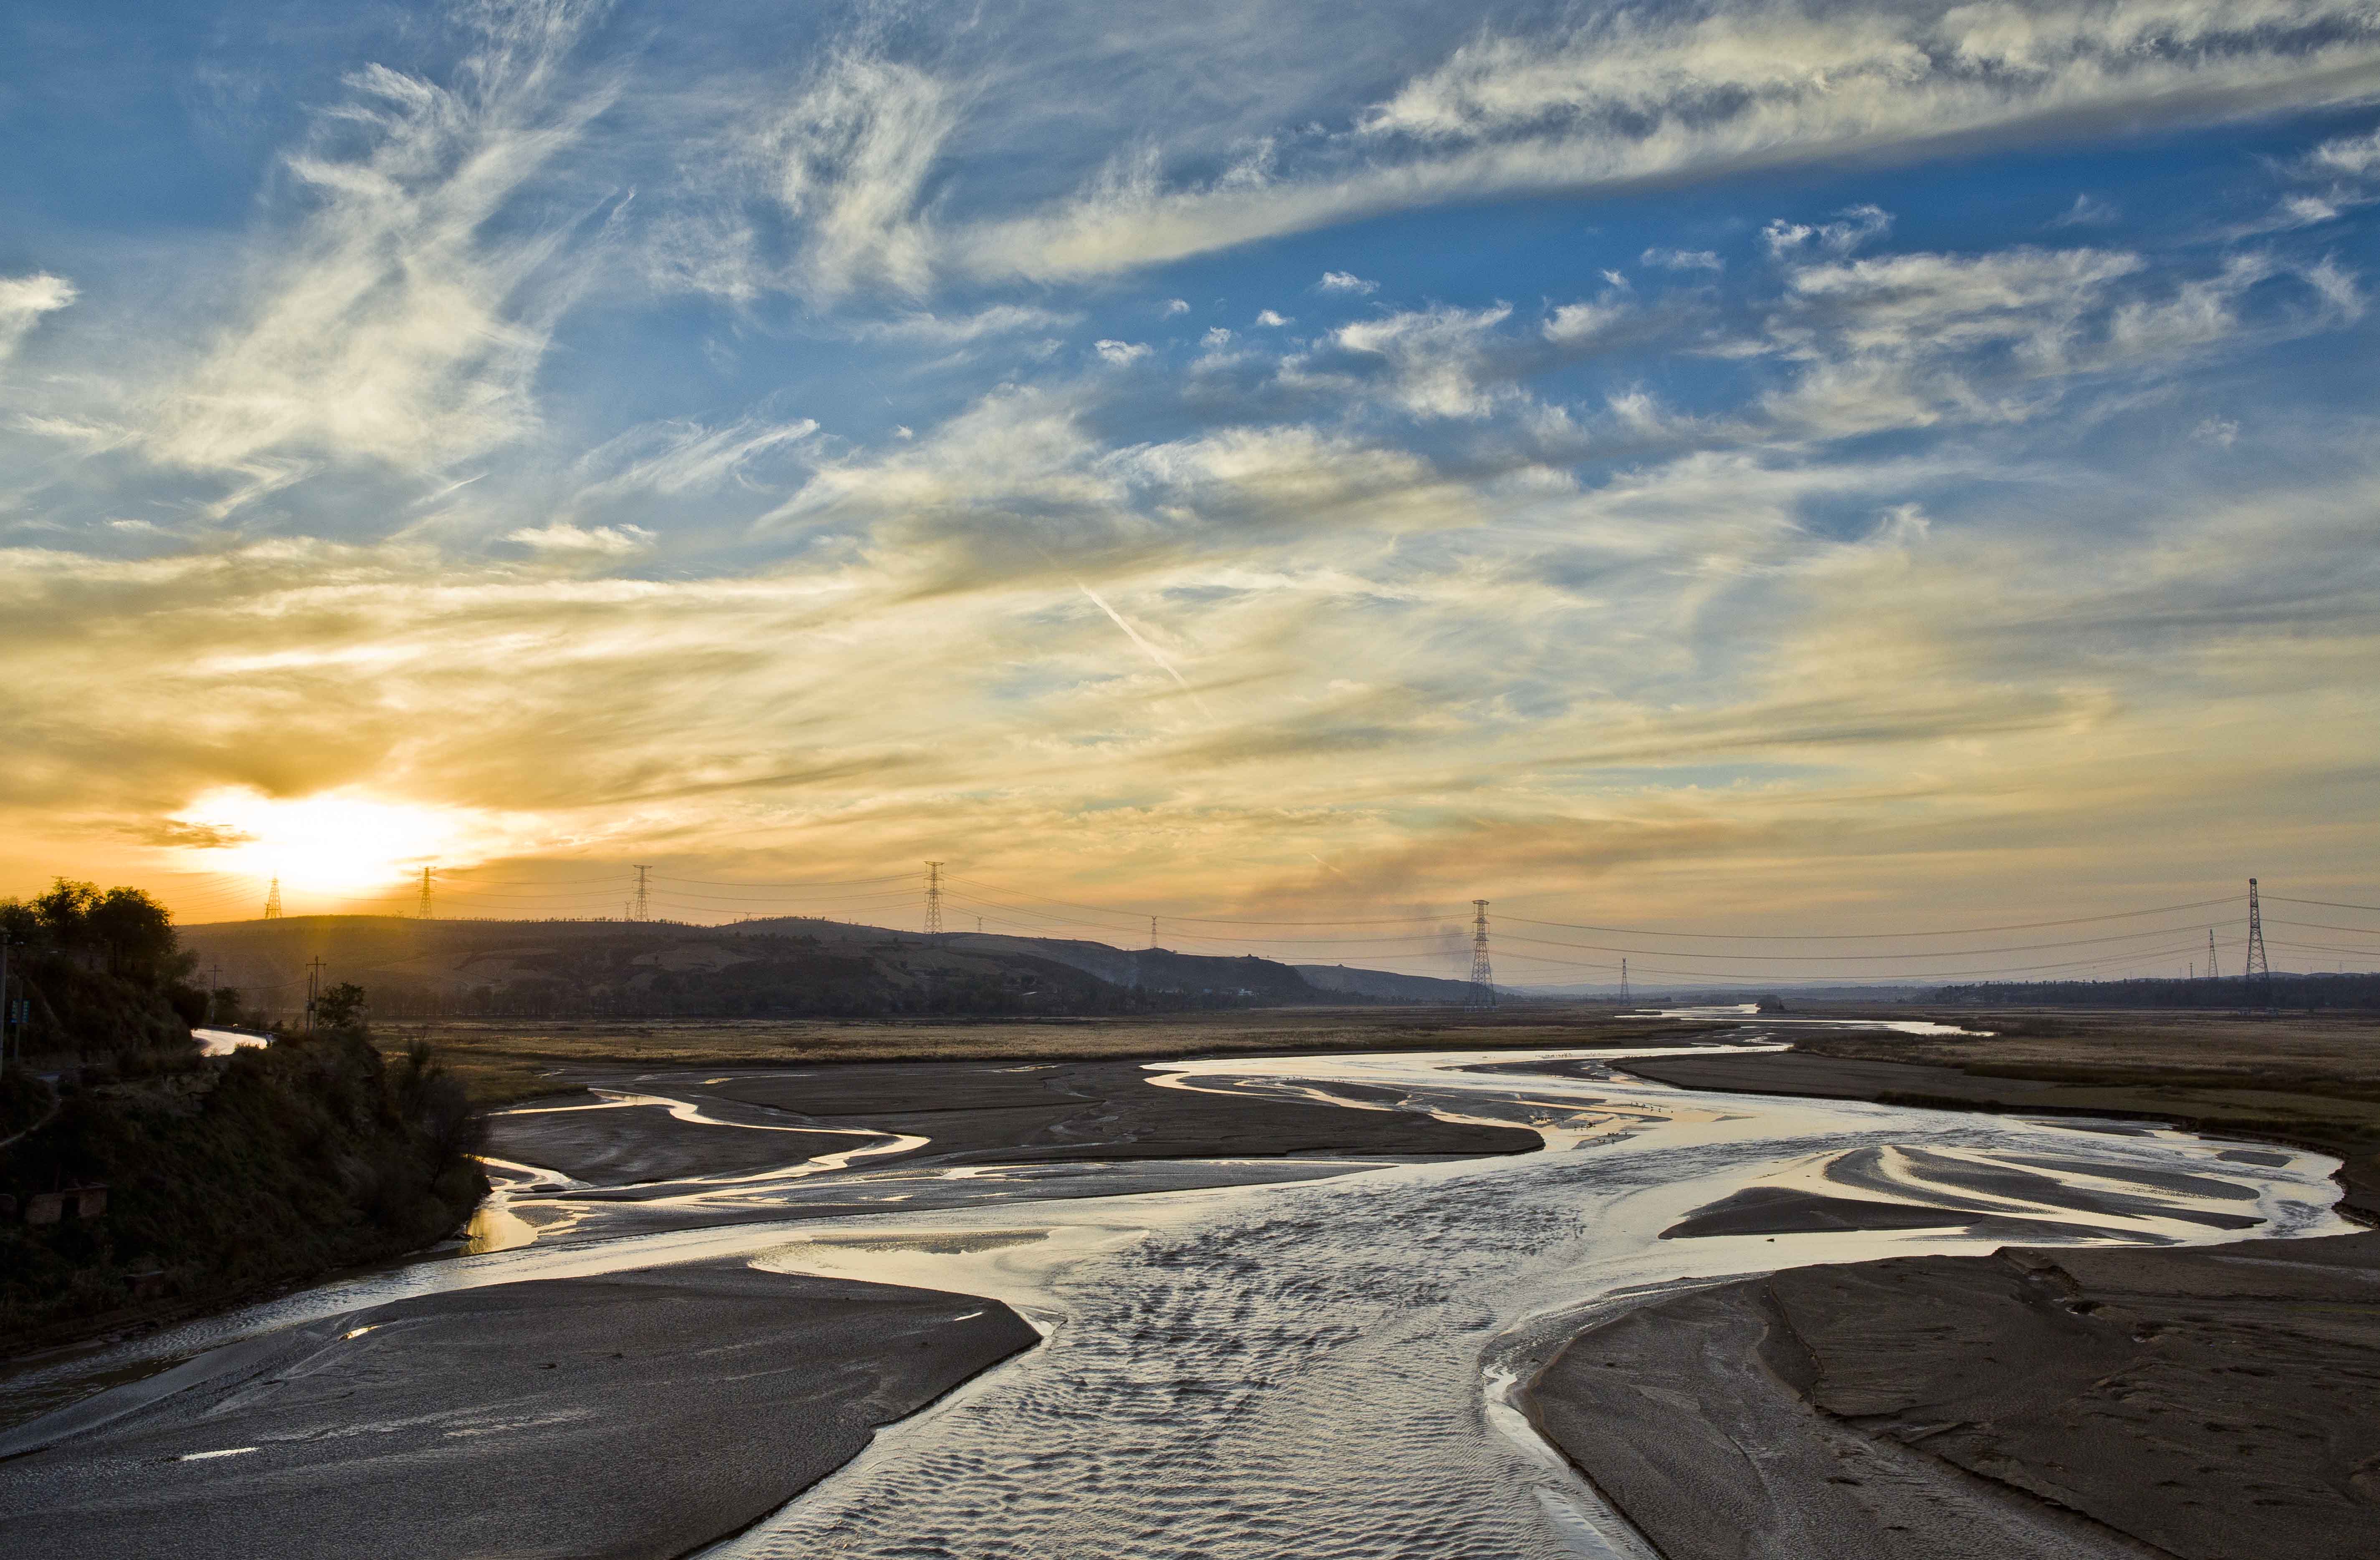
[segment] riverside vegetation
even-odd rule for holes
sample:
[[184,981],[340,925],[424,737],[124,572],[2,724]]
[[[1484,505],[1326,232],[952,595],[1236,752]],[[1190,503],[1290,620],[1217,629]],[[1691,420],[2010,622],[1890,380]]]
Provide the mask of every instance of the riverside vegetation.
[[[210,1058],[191,1034],[192,1024],[237,1018],[237,993],[200,991],[167,913],[143,891],[62,881],[34,900],[0,901],[0,928],[10,939],[10,991],[30,1012],[0,1081],[0,1351],[14,1352],[153,1315],[200,1309],[348,1265],[393,1257],[454,1232],[485,1194],[487,1183],[471,1155],[480,1129],[462,1088],[424,1044],[386,1058],[372,1044],[357,993],[341,992],[312,1035],[278,1033],[272,1043]],[[28,1219],[38,1193],[104,1186],[104,1211],[37,1224]]]

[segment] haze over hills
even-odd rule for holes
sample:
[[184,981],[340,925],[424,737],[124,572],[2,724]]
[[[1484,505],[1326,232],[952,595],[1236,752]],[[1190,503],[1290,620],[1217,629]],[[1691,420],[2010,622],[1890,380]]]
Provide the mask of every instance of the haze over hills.
[[390,1018],[452,1014],[676,1017],[1114,1013],[1234,1006],[1389,1001],[1460,1002],[1466,984],[1335,966],[1293,966],[1256,957],[1210,957],[1074,940],[956,933],[936,937],[797,916],[710,925],[625,921],[438,921],[383,916],[297,916],[182,927],[207,986],[237,987],[249,1008],[277,1017],[302,1011],[310,966],[320,959],[322,982],[351,981],[367,988],[374,1013]]

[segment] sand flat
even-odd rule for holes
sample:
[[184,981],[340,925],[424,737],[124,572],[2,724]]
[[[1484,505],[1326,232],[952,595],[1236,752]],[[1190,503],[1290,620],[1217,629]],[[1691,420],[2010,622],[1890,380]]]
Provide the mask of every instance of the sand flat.
[[0,1518],[12,1553],[55,1560],[172,1554],[183,1560],[377,1560],[419,1554],[668,1560],[762,1517],[856,1454],[876,1425],[905,1416],[1038,1337],[1008,1307],[975,1297],[760,1272],[731,1262],[476,1288],[395,1302],[289,1333],[170,1396],[48,1448],[0,1461]]

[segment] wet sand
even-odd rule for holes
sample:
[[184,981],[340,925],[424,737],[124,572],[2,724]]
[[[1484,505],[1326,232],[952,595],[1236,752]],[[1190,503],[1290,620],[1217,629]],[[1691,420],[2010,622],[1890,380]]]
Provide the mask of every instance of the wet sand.
[[2195,1560],[2369,1560],[2380,1525],[2380,1234],[2186,1249],[2011,1248],[1986,1258],[1926,1257],[1797,1269],[1656,1301],[1578,1336],[1530,1388],[1540,1427],[1671,1559],[2162,1553]]
[[[2010,1247],[1989,1258],[1914,1258],[1787,1271],[1652,1303],[1576,1338],[1529,1389],[1542,1428],[1670,1556],[1949,1555],[2057,1552],[1997,1537],[2010,1523],[2046,1525],[2084,1554],[2164,1554],[2209,1560],[2366,1560],[2380,1524],[2380,1234],[2170,1250]],[[2104,1084],[1971,1073],[1952,1065],[1796,1052],[1627,1058],[1620,1070],[1686,1088],[2063,1114],[2099,1106]],[[1699,1209],[1664,1233],[1668,1238],[1919,1224],[1958,1210],[1901,1209],[1800,1191],[1765,1191]],[[2252,1227],[2240,1190],[2215,1178],[2111,1167],[2068,1156],[2017,1156],[2021,1163],[2192,1199],[2164,1213],[2213,1229]],[[2152,1196],[2071,1186],[2008,1164],[1985,1171],[1924,1155],[1933,1186],[2118,1215],[2156,1204]],[[2350,1205],[2369,1208],[2367,1159],[2341,1173]],[[1888,1191],[1851,1155],[1829,1168],[1829,1179]],[[2164,1102],[2138,1081],[2118,1107],[2147,1114]],[[2243,1146],[2222,1157],[2252,1166],[2284,1156]],[[2175,1099],[2172,1115],[2190,1120],[2207,1102]],[[1982,1221],[1968,1231],[1987,1238],[2013,1233]],[[2350,1133],[2335,1149],[2354,1155],[2362,1141]]]
[[548,1168],[589,1184],[614,1186],[762,1170],[845,1150],[862,1140],[841,1134],[674,1118],[666,1104],[611,1105],[582,1092],[491,1117],[487,1153],[502,1159]]
[[1615,1064],[1623,1071],[1683,1087],[1838,1099],[1955,1101],[1987,1107],[2019,1107],[2054,1100],[2059,1086],[2054,1082],[2013,1078],[1974,1076],[1948,1066],[1821,1056],[1791,1051],[1709,1056],[1632,1057]]
[[59,1560],[140,1555],[378,1560],[407,1554],[544,1555],[668,1560],[755,1521],[857,1454],[877,1425],[903,1417],[1038,1338],[1008,1307],[975,1297],[760,1272],[737,1262],[499,1286],[409,1300],[249,1341],[0,1436],[0,1518],[11,1553]]
[[[1443,1121],[1417,1109],[1355,1109],[1328,1104],[1160,1087],[1148,1070],[1135,1062],[1056,1063],[914,1062],[740,1071],[725,1076],[695,1072],[634,1074],[635,1089],[705,1104],[766,1108],[783,1123],[913,1135],[931,1140],[916,1155],[925,1162],[957,1165],[1219,1158],[1320,1154],[1472,1155],[1529,1152],[1543,1146],[1538,1134],[1516,1128]],[[588,1080],[627,1088],[626,1075],[589,1075]]]

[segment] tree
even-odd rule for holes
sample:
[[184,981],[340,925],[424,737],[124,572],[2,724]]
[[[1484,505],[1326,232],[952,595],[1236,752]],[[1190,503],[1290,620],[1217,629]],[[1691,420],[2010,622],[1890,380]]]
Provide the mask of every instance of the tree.
[[105,948],[113,973],[155,977],[182,973],[172,965],[178,946],[169,913],[144,890],[118,886],[88,901],[82,917],[91,937]]
[[318,1022],[329,1029],[347,1029],[360,1027],[363,1022],[366,996],[365,989],[352,983],[340,983],[322,992],[316,1000],[315,1014]]

